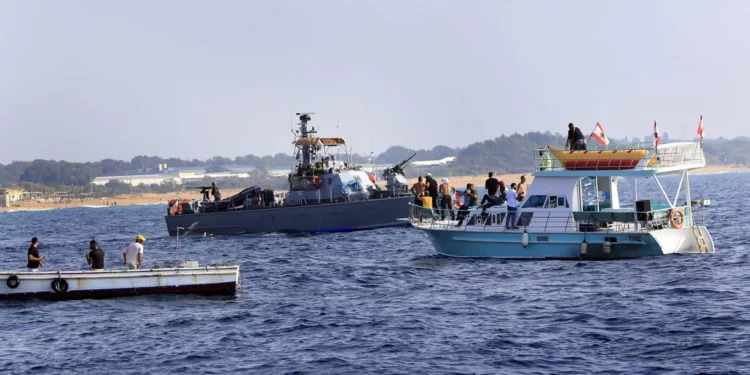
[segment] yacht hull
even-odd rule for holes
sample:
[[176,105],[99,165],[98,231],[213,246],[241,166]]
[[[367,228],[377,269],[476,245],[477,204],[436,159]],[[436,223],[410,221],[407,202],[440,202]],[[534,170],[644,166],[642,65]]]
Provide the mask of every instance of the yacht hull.
[[[500,232],[478,232],[459,229],[432,229],[427,226],[414,225],[426,234],[439,254],[452,257],[492,258],[532,260],[552,259],[601,260],[626,259],[671,254],[714,253],[713,240],[705,227],[697,227],[707,246],[702,249],[692,227],[677,229],[664,229],[647,232],[621,233],[594,233],[571,232],[552,233],[548,232],[528,233],[528,246],[523,245],[523,229]],[[605,253],[604,241],[609,239],[611,246],[609,253]],[[585,256],[581,251],[584,239],[587,243]]]

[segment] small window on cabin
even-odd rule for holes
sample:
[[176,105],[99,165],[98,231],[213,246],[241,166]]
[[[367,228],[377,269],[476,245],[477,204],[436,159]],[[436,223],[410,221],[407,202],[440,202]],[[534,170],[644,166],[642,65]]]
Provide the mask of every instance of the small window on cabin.
[[561,197],[557,197],[557,206],[559,207],[563,207],[567,208],[569,207],[566,199],[564,196],[559,196]]
[[522,207],[523,208],[543,208],[547,199],[547,195],[533,195],[529,197],[528,197],[524,203]]
[[548,201],[548,205],[545,205],[545,208],[557,208],[558,204],[558,197],[556,196],[550,196]]

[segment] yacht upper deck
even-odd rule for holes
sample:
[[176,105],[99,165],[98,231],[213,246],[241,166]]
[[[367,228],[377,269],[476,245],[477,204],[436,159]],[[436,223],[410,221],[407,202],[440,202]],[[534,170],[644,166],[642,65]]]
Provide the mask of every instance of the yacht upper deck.
[[662,144],[656,148],[652,145],[641,143],[602,150],[570,151],[549,146],[544,149],[534,149],[534,176],[644,176],[674,173],[704,167],[706,164],[701,142],[675,142]]

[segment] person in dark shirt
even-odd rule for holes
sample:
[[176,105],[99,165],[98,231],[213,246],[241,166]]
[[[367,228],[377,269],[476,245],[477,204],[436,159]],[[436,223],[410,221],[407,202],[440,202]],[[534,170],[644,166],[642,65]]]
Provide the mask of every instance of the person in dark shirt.
[[438,184],[436,180],[432,177],[431,173],[427,173],[426,178],[426,183],[428,184],[427,189],[428,192],[430,197],[432,197],[432,201],[433,209],[437,210],[438,206],[437,207],[438,189]]
[[480,204],[485,208],[492,206],[497,205],[497,198],[496,194],[500,185],[499,181],[495,178],[493,172],[489,172],[488,175],[489,178],[485,181],[485,185],[486,193],[481,200]]
[[91,267],[92,270],[104,270],[104,251],[100,248],[95,240],[90,240],[90,251],[86,254],[86,258],[87,262]]
[[458,214],[458,222],[457,226],[461,226],[465,217],[466,217],[468,213],[469,207],[476,206],[478,202],[478,194],[473,183],[468,183],[465,190],[463,194],[467,199],[465,203],[460,207]]
[[38,248],[39,242],[37,238],[33,237],[31,241],[31,245],[28,250],[27,255],[27,268],[31,271],[38,271],[39,267],[43,267],[42,261],[44,258],[39,256]]
[[493,172],[489,172],[488,177],[489,177],[485,182],[485,189],[487,190],[487,194],[491,196],[496,196],[497,191],[499,187],[499,181],[494,177],[494,173]]
[[221,199],[221,194],[219,189],[218,186],[216,186],[215,182],[212,182],[212,186],[211,193],[214,197],[215,202],[216,201],[220,201]]
[[587,150],[586,140],[581,130],[572,123],[569,123],[568,127],[569,127],[568,135],[566,145],[566,149],[575,150]]

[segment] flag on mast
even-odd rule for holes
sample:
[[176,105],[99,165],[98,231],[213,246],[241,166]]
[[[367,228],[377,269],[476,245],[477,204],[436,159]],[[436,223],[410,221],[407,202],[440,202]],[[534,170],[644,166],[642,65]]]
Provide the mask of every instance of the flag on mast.
[[701,137],[700,138],[701,143],[704,139],[704,135],[703,118],[701,114],[697,130],[697,134]]
[[654,148],[657,148],[659,144],[661,139],[659,133],[657,123],[655,120],[654,125]]
[[594,130],[591,134],[590,136],[599,142],[602,146],[606,147],[609,143],[609,141],[603,129],[603,128],[599,122],[597,122]]

